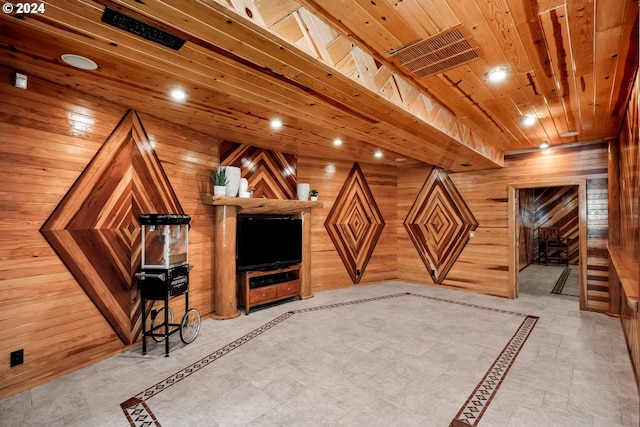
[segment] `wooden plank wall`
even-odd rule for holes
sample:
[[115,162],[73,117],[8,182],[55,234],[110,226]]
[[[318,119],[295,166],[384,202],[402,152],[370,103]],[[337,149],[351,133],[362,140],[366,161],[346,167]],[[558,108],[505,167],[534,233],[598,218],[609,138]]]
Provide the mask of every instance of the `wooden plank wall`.
[[[637,74],[636,77],[625,120],[622,127],[619,144],[619,160],[618,164],[619,176],[616,183],[619,191],[619,212],[613,222],[610,234],[612,242],[623,249],[638,264],[635,268],[638,273],[635,277],[640,277],[640,265],[638,261],[640,254],[640,122],[640,78]],[[629,308],[624,300],[625,296],[621,291],[622,302],[620,303],[621,311],[621,321],[636,374],[636,378],[640,388],[640,315]],[[620,286],[619,282],[610,284],[612,286]],[[616,203],[615,199],[609,202]]]
[[[313,291],[318,291],[342,288],[353,286],[352,280],[337,251],[324,225],[325,221],[335,202],[338,195],[354,164],[350,162],[338,162],[298,156],[298,182],[308,183],[319,191],[319,201],[323,201],[323,207],[312,210],[311,218],[312,246],[311,267]],[[359,163],[360,167],[383,218],[385,225],[358,285],[363,285],[396,279],[397,275],[397,242],[396,235],[398,224],[402,229],[402,224],[398,222],[396,208],[397,199],[396,186],[397,169],[393,167],[363,163]]]
[[569,239],[569,263],[575,265],[579,265],[579,220],[578,213],[579,199],[577,186],[565,186],[563,187],[546,187],[534,189],[535,220],[534,231],[534,240],[531,242],[535,260],[537,260],[539,249],[537,231],[540,227],[556,227],[560,229],[560,236]]
[[[512,256],[509,252],[509,187],[528,188],[568,185],[581,185],[587,189],[586,204],[599,202],[598,212],[602,212],[602,192],[607,190],[599,184],[588,189],[587,182],[607,182],[607,147],[605,143],[580,147],[551,149],[548,155],[538,151],[505,157],[505,168],[497,170],[450,174],[451,178],[479,224],[475,237],[467,245],[444,281],[443,285],[475,292],[512,298],[515,290],[509,286],[509,264]],[[607,277],[606,239],[588,239],[588,244],[586,309],[605,312],[608,308],[608,287],[603,281]],[[433,284],[407,236],[398,231],[398,279],[427,284]],[[428,168],[416,168],[399,172],[398,180],[398,218],[404,218],[428,173]],[[592,228],[601,226],[602,216],[587,217],[585,205],[584,214],[587,228],[582,235],[586,240],[588,231]]]
[[630,256],[635,259],[640,259],[640,223],[638,219],[640,215],[640,154],[639,129],[640,123],[638,110],[640,103],[640,77],[637,76],[626,117],[621,131],[619,145],[619,171],[620,203],[619,240],[616,245],[623,247]]
[[446,171],[439,168],[434,167],[416,198],[414,203],[403,222],[406,231],[423,261],[426,268],[432,276],[435,283],[440,284],[446,277],[449,271],[468,242],[471,234],[476,230],[478,224],[450,179]]
[[[211,207],[202,203],[202,194],[212,194],[210,174],[218,165],[218,140],[208,135],[190,130],[182,126],[172,124],[147,114],[139,114],[141,121],[155,148],[156,153],[185,213],[191,216],[189,236],[189,261],[194,267],[189,274],[189,305],[198,309],[204,317],[213,311],[213,289],[211,284],[213,279],[214,228],[215,222]],[[184,299],[177,298],[171,304],[177,318],[184,312]]]
[[536,227],[535,222],[535,218],[536,210],[534,193],[535,188],[519,190],[519,206],[520,224],[519,237],[520,241],[519,250],[520,250],[518,271],[535,262],[535,251],[534,232]]
[[[3,219],[0,226],[0,354],[6,363],[0,364],[0,399],[124,350],[124,345],[40,233],[40,228],[105,141],[128,109],[29,76],[29,91],[10,86],[12,70],[0,66],[0,213]],[[191,274],[190,304],[205,314],[211,312],[212,300],[211,289],[213,218],[209,208],[201,203],[201,192],[209,192],[209,172],[217,166],[218,140],[141,113],[140,118],[184,210],[193,217],[190,235],[190,263],[196,265]],[[9,352],[24,348],[25,364],[9,368]]]
[[358,285],[364,274],[381,235],[385,227],[385,221],[378,207],[377,202],[370,189],[367,179],[358,163],[355,163],[336,198],[333,202],[333,206],[325,221],[325,228],[330,237],[348,272],[354,285]]

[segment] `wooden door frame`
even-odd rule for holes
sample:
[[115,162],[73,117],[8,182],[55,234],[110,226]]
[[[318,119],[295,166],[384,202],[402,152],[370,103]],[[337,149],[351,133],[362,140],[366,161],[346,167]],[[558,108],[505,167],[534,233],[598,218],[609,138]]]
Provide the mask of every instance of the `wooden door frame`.
[[579,300],[580,310],[586,310],[586,303],[587,253],[587,198],[586,179],[563,179],[561,180],[553,180],[531,181],[519,183],[513,183],[508,186],[508,224],[509,228],[508,232],[509,248],[509,298],[516,298],[519,296],[518,269],[518,257],[519,257],[517,241],[520,232],[516,228],[518,222],[516,218],[519,214],[519,207],[517,201],[517,191],[522,189],[533,188],[577,186],[578,190],[579,205],[578,209],[579,223]]

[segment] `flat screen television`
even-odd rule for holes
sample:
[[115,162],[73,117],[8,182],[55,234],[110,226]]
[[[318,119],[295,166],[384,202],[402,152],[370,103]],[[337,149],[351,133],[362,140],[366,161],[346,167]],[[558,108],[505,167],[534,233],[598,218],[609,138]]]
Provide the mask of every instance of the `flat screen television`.
[[238,272],[261,270],[274,270],[301,263],[302,257],[302,219],[285,216],[247,216],[239,215],[237,221],[236,246],[236,267]]

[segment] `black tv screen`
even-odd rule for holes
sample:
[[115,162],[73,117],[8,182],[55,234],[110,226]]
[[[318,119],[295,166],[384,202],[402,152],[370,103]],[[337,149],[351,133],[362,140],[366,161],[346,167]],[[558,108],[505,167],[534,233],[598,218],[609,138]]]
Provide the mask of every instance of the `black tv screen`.
[[236,254],[236,266],[238,272],[257,270],[274,270],[301,263],[302,257],[302,219],[282,216],[238,216],[237,225]]

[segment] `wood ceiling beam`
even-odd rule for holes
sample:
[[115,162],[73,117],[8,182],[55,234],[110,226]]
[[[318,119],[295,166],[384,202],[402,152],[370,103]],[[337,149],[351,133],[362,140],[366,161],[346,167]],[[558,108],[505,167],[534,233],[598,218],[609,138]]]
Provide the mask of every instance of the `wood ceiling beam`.
[[[56,67],[25,55],[15,55],[17,61],[1,61],[5,66],[0,65],[0,70],[5,69],[3,73],[9,74],[7,66],[13,69],[29,70],[30,82],[30,90],[35,90],[47,86],[46,82],[53,82],[80,92],[113,102],[159,118],[162,118],[212,136],[212,143],[222,140],[241,141],[259,147],[301,155],[311,155],[327,159],[351,161],[355,159],[372,159],[377,147],[365,141],[357,140],[351,144],[346,144],[339,148],[334,147],[331,139],[311,133],[307,130],[290,126],[293,130],[289,132],[284,132],[275,137],[266,136],[267,123],[263,123],[259,126],[238,125],[237,120],[224,111],[216,115],[215,122],[207,119],[200,108],[169,103],[159,97],[164,94],[153,95],[143,90],[133,88],[124,84],[112,83],[106,86],[96,82],[94,78],[79,71],[75,72],[61,66]],[[392,166],[399,166],[395,159],[401,155],[386,150],[384,158],[375,161]],[[421,164],[410,156],[402,165],[413,166]],[[255,107],[247,104],[247,111]],[[63,94],[59,95],[68,97],[69,93]],[[235,105],[240,109],[242,105]]]
[[[479,135],[472,135],[467,139],[460,139],[454,136],[449,135],[458,143],[482,155],[497,165],[502,164],[502,153],[488,143],[482,141],[483,138]],[[380,97],[378,88],[372,87],[365,84],[360,80],[360,100],[364,99],[363,93],[368,93],[367,98],[376,103],[377,111],[385,114],[385,118],[380,120],[396,125],[393,121],[393,117],[398,113],[398,106],[392,103],[383,106],[383,111],[380,110],[380,103],[386,104],[384,97]],[[323,64],[312,58],[308,58],[304,53],[298,52],[294,64],[306,67],[318,67],[326,69],[328,74],[334,69]],[[444,136],[449,130],[442,129],[442,124],[437,121],[430,123],[430,118],[424,117],[417,117],[418,121],[414,123],[414,127],[420,127],[422,121],[440,136]],[[242,19],[244,24],[253,28],[256,33],[263,29],[255,26],[255,24],[240,15],[234,10],[229,9],[237,19]],[[456,122],[454,126],[463,127],[467,126],[457,121],[453,114],[446,122]],[[274,53],[282,60],[291,64],[291,59],[285,58],[286,53]],[[443,109],[441,105],[429,100],[432,109],[435,108]],[[342,82],[349,86],[354,87],[353,80],[347,80]],[[411,114],[416,115],[413,111],[408,111],[401,103],[400,109]],[[466,136],[473,133],[470,129],[460,133]],[[243,31],[241,36],[245,37],[250,31]],[[318,76],[319,80],[325,80],[327,76]],[[334,80],[341,80],[336,73]],[[445,145],[450,145],[451,141],[445,141]],[[273,34],[267,30],[266,35]],[[249,41],[253,45],[256,43]],[[323,82],[320,84],[327,84]]]
[[[245,68],[276,87],[277,91],[303,92],[308,98],[304,111],[308,111],[308,99],[313,98],[316,105],[330,103],[332,110],[344,115],[349,124],[343,127],[350,129],[360,121],[371,129],[358,134],[370,143],[403,156],[414,158],[452,170],[457,170],[462,159],[473,159],[473,168],[483,169],[499,166],[502,161],[501,151],[492,150],[490,159],[475,147],[466,146],[375,94],[356,85],[348,78],[332,73],[332,69],[302,54],[304,61],[297,61],[292,58],[300,59],[299,50],[287,48],[266,31],[250,23],[248,27],[226,9],[189,3],[185,8],[192,8],[188,16],[171,5],[153,3],[151,10],[135,2],[121,1],[87,1],[74,11],[78,14],[71,19],[66,16],[53,17],[54,13],[41,17],[43,21],[50,20],[55,37],[76,37],[75,42],[79,43],[83,40],[90,52],[98,48],[92,44],[98,42],[112,47],[101,47],[105,59],[128,46],[137,51],[139,58],[148,59],[159,75],[180,75],[170,66],[175,59],[165,53],[156,57],[147,53],[150,43],[143,41],[132,42],[132,37],[99,23],[89,31],[83,28],[89,22],[97,22],[97,14],[105,4],[122,8],[127,13],[142,16],[160,26],[186,36],[191,43],[230,64],[234,63],[237,68]],[[121,61],[136,61],[135,57],[119,54]],[[74,2],[59,8],[68,14]],[[203,59],[186,63],[196,69]],[[238,35],[245,37],[248,32],[253,37],[249,40],[238,40]],[[290,63],[303,65],[304,70],[292,67]],[[84,22],[77,19],[88,12]],[[480,140],[471,140],[482,148]],[[121,44],[112,42],[115,36]],[[216,40],[215,46],[206,40]],[[206,23],[195,17],[205,18]]]
[[[277,137],[279,143],[288,138],[287,148],[292,152],[305,152],[303,147],[292,151],[296,147],[314,143],[326,146],[316,154],[325,158],[335,154],[339,158],[371,158],[378,147],[361,139],[364,133],[375,134],[370,122],[365,122],[359,126],[352,116],[334,108],[325,107],[320,103],[315,103],[316,114],[310,113],[303,114],[299,112],[308,107],[309,97],[305,96],[298,104],[291,102],[293,95],[284,96],[282,86],[275,86],[272,92],[265,96],[264,90],[269,87],[269,82],[252,83],[255,78],[250,72],[244,71],[244,78],[237,78],[238,70],[199,69],[197,60],[187,54],[188,60],[167,64],[158,63],[154,58],[154,48],[164,54],[162,48],[153,45],[134,50],[130,49],[126,33],[100,41],[96,36],[97,30],[93,29],[94,39],[88,39],[82,35],[60,35],[56,25],[48,27],[39,21],[28,20],[18,21],[20,26],[16,28],[1,23],[3,35],[2,39],[7,49],[23,51],[22,61],[27,63],[29,72],[65,85],[82,88],[87,92],[139,110],[174,118],[181,116],[180,109],[166,102],[166,87],[155,85],[152,89],[135,83],[147,80],[153,75],[186,75],[201,85],[196,93],[192,93],[192,101],[181,109],[191,110],[180,120],[204,132],[215,133],[223,138],[250,134],[252,138],[263,137],[272,108],[261,105],[266,97],[280,111],[290,115],[288,135]],[[72,69],[61,65],[59,60],[60,52],[89,52],[100,65],[100,69],[89,73]],[[318,123],[325,129],[346,130],[343,137],[355,140],[356,144],[346,145],[337,152],[331,143],[335,135],[320,135],[313,132],[312,127],[318,127]],[[206,92],[213,81],[210,77],[213,73],[226,75],[216,87],[217,92]],[[22,46],[25,32],[40,41],[27,50]],[[379,138],[397,138],[397,132],[384,134],[379,130]],[[217,119],[213,121],[204,119],[205,111],[216,114]],[[108,85],[104,78],[95,79],[94,75],[106,72],[109,76]],[[400,156],[388,151],[388,160],[382,160],[397,165],[392,159]],[[245,129],[247,120],[254,121],[253,132]],[[242,115],[244,124],[238,125],[238,117],[231,117],[232,112]],[[139,62],[134,65],[125,65],[131,57],[137,57]],[[407,146],[415,144],[414,137],[407,135]],[[223,121],[228,135],[221,135]],[[234,126],[244,130],[230,133]],[[50,8],[50,17],[55,17],[54,9]],[[180,64],[192,64],[191,68],[185,68]],[[91,19],[81,24],[89,27]],[[195,70],[204,77],[193,76]],[[198,118],[205,120],[205,124],[199,123]],[[184,49],[198,50],[197,46]],[[239,95],[230,100],[230,94]],[[215,61],[219,66],[223,61]],[[74,45],[67,38],[73,39]]]

